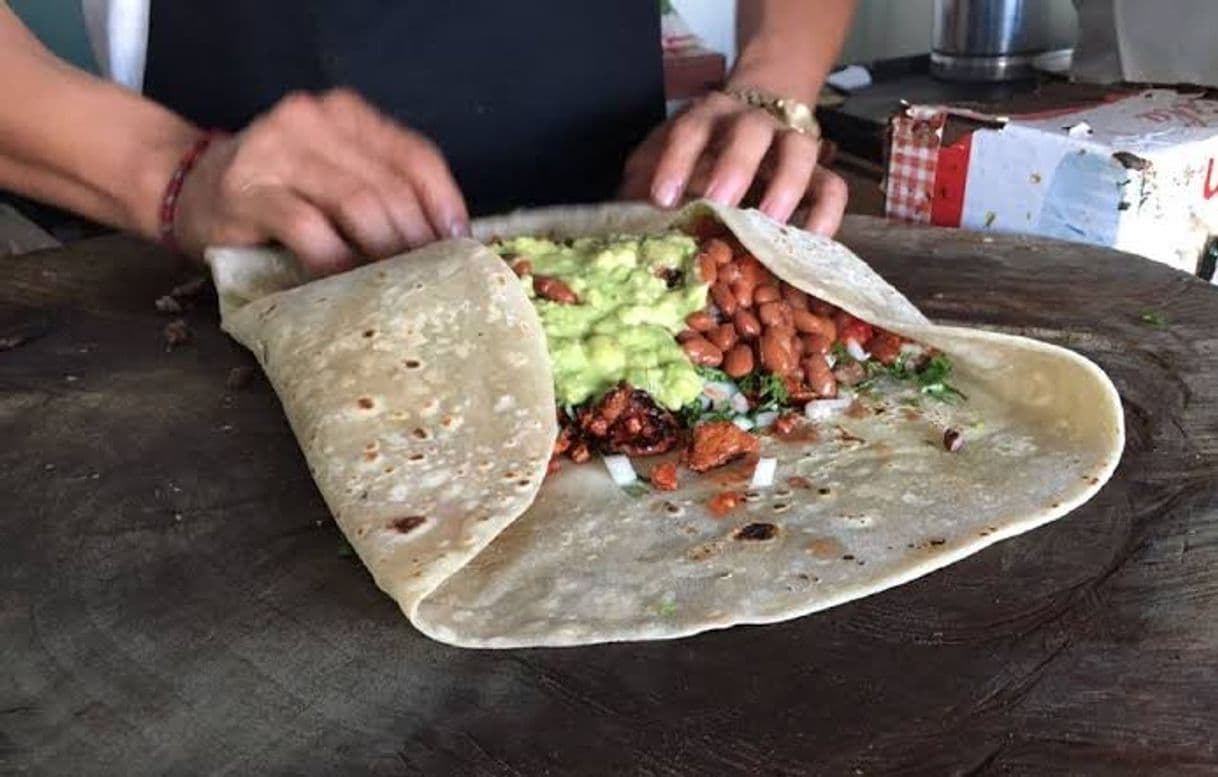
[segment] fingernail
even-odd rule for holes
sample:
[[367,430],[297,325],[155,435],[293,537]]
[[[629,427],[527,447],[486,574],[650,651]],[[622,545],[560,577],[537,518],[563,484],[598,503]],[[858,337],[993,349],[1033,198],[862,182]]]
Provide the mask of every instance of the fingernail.
[[704,195],[705,198],[718,204],[729,205],[729,198],[725,190],[725,186],[719,182],[713,182],[707,189]]
[[670,208],[676,205],[679,197],[681,187],[679,182],[670,180],[658,183],[653,191],[653,196],[656,202],[662,207]]
[[457,238],[470,236],[470,225],[465,220],[459,219],[454,219],[449,223],[448,232],[450,237]]

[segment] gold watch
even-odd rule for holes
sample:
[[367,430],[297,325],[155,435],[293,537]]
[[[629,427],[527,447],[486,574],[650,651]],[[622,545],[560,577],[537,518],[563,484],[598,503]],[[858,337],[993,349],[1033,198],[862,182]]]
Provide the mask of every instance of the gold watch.
[[724,93],[751,106],[763,109],[789,129],[819,140],[821,136],[821,130],[812,110],[808,105],[791,98],[782,98],[757,89],[744,88],[740,89],[724,89]]

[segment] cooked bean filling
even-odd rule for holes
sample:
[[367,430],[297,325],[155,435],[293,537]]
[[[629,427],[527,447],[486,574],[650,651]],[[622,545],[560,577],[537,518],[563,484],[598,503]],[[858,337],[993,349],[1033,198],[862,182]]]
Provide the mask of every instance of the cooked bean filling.
[[493,244],[524,282],[542,321],[554,370],[560,429],[551,469],[563,455],[581,463],[594,453],[645,456],[665,453],[686,443],[682,460],[701,472],[757,450],[740,433],[771,427],[789,435],[811,401],[840,399],[844,390],[862,389],[882,376],[915,381],[924,393],[944,400],[963,397],[946,382],[952,366],[945,356],[862,320],[777,278],[726,230],[709,222],[696,225],[689,234],[677,231],[643,237],[584,238],[562,242],[523,236]]

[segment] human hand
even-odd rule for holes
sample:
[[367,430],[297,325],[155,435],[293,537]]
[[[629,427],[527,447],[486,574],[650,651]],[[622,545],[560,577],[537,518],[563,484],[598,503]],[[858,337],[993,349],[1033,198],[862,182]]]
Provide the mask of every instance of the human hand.
[[786,128],[768,113],[722,93],[713,91],[655,129],[627,160],[621,195],[626,199],[649,200],[662,207],[674,207],[684,196],[699,196],[734,207],[746,199],[757,199],[761,210],[779,221],[787,221],[802,203],[810,205],[803,226],[811,231],[831,236],[839,228],[847,200],[847,185],[838,175],[817,164],[819,144],[814,138]]
[[319,95],[291,94],[235,136],[217,142],[205,151],[185,180],[177,204],[173,235],[183,251],[198,257],[208,245],[255,245],[275,240],[294,252],[312,275],[325,275],[352,267],[362,258],[381,258],[439,239],[468,234],[469,216],[462,196],[439,149],[429,139],[388,119],[352,91],[338,90]]

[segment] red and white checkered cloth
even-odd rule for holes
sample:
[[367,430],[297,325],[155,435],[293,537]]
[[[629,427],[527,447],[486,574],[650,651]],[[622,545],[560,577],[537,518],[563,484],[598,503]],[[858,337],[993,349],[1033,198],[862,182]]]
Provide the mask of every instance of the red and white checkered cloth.
[[922,223],[931,223],[934,184],[940,146],[947,112],[939,108],[930,106],[912,106],[893,117],[890,127],[890,149],[885,184],[886,214],[889,218]]

